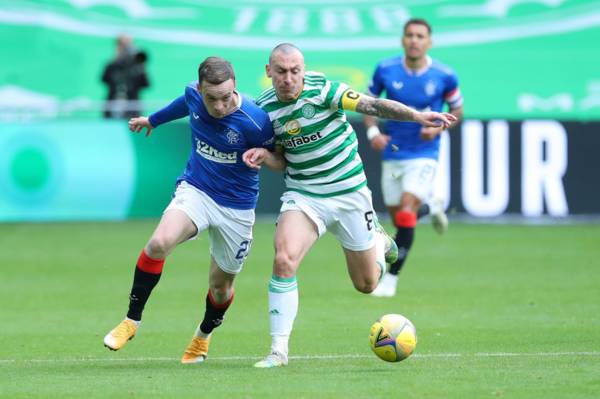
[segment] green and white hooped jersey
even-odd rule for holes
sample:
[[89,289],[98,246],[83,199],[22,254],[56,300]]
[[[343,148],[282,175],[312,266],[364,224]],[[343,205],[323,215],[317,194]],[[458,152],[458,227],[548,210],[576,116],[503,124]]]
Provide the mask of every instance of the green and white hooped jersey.
[[304,78],[304,87],[299,97],[291,102],[278,101],[274,88],[267,89],[257,98],[256,103],[267,112],[273,125],[277,144],[283,147],[287,165],[285,180],[287,189],[312,196],[329,197],[356,191],[366,185],[366,178],[358,149],[357,137],[352,127],[347,120],[342,105],[342,96],[349,88],[346,84],[327,80],[323,74],[307,71]]

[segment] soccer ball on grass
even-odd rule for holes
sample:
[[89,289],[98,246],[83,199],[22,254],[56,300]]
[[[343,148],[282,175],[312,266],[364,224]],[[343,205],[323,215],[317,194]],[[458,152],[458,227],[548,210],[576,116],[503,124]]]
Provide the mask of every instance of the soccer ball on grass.
[[373,352],[381,359],[390,362],[398,362],[404,360],[412,354],[416,346],[417,340],[416,331],[415,327],[410,320],[403,316],[398,314],[386,314],[374,323],[371,327],[369,339],[370,346]]

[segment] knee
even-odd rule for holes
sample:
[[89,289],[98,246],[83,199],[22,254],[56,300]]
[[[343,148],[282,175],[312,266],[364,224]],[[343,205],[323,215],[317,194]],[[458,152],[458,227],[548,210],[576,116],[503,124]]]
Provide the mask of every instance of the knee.
[[153,236],[150,240],[146,246],[146,251],[148,256],[152,258],[159,259],[163,259],[167,256],[171,249],[171,245],[169,241],[163,236]]
[[210,283],[210,291],[212,292],[213,296],[218,303],[223,303],[227,301],[231,297],[233,292],[233,288],[231,284],[222,283],[220,284]]
[[291,255],[286,251],[280,250],[276,251],[273,270],[275,275],[282,277],[293,277],[295,274],[299,261],[300,260]]
[[411,194],[410,195],[406,194],[408,195],[403,195],[401,199],[399,209],[397,209],[401,212],[416,213],[418,210],[421,204],[421,200],[417,197]]

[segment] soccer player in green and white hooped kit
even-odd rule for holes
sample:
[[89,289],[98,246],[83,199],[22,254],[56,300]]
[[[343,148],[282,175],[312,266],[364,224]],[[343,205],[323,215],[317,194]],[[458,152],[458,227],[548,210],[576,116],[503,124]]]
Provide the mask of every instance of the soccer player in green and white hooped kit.
[[364,293],[371,293],[386,270],[385,263],[392,263],[397,257],[397,249],[393,241],[378,224],[360,156],[355,132],[346,119],[345,109],[384,118],[418,122],[426,126],[448,125],[455,119],[450,113],[418,112],[398,102],[385,99],[378,99],[356,92],[344,84],[327,80],[323,74],[305,71],[303,54],[294,44],[284,43],[272,49],[266,71],[274,86],[261,94],[255,102],[270,115],[276,138],[276,149],[275,153],[259,148],[249,150],[242,156],[248,166],[259,168],[263,163],[272,169],[285,171],[286,191],[281,198],[282,202],[275,235],[275,255],[272,277],[269,284],[269,310],[272,341],[270,354],[254,366],[265,368],[287,365],[288,361],[288,343],[298,308],[298,289],[296,273],[302,259],[318,238],[328,230],[334,234],[343,247],[349,274],[356,289]]

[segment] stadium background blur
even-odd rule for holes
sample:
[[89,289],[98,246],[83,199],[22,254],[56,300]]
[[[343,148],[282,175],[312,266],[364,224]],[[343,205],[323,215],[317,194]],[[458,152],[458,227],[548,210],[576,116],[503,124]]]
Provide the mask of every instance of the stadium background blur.
[[[202,0],[117,2],[96,0],[36,1],[15,0],[0,5],[0,45],[5,61],[0,64],[0,221],[86,219],[116,219],[158,216],[167,202],[189,148],[185,121],[160,128],[150,141],[128,134],[125,123],[104,121],[100,117],[106,90],[100,81],[103,65],[113,56],[115,36],[125,31],[132,35],[136,46],[149,54],[148,72],[153,85],[141,93],[146,113],[152,112],[182,93],[184,85],[195,78],[198,62],[214,53],[233,61],[240,91],[254,97],[270,84],[263,71],[269,50],[278,42],[290,40],[306,52],[307,68],[324,72],[332,79],[345,81],[358,90],[365,90],[377,60],[399,53],[402,23],[410,16],[425,16],[434,27],[432,56],[456,69],[466,103],[466,122],[452,133],[446,160],[452,164],[444,180],[451,213],[490,218],[502,215],[555,216],[600,214],[600,189],[594,184],[600,168],[595,152],[599,146],[600,94],[599,53],[600,31],[599,1],[517,0],[401,2],[371,1],[303,1],[294,3],[249,1],[214,3]],[[282,186],[280,177],[266,172],[258,213],[276,213]],[[363,138],[361,150],[378,211],[383,209],[380,196],[378,155],[369,150]],[[362,139],[363,127],[358,118],[353,123]]]
[[[130,0],[0,0],[0,312],[0,397],[150,397],[337,398],[341,397],[482,398],[598,398],[600,390],[600,302],[600,183],[600,50],[600,1],[566,0],[407,0],[403,2],[374,0],[220,0]],[[195,79],[199,62],[211,54],[232,60],[240,91],[254,97],[270,84],[263,72],[270,48],[282,41],[295,42],[306,54],[307,67],[365,91],[377,60],[400,53],[401,25],[410,17],[425,17],[434,26],[432,56],[456,70],[465,100],[465,121],[452,131],[444,147],[451,226],[447,235],[438,238],[426,223],[417,227],[419,237],[395,298],[383,299],[356,294],[345,274],[342,254],[331,235],[324,236],[306,259],[299,276],[302,303],[292,342],[293,362],[274,376],[250,367],[268,349],[267,286],[271,271],[273,226],[283,185],[281,176],[263,169],[254,244],[244,271],[236,281],[236,302],[212,341],[209,361],[200,370],[181,367],[177,360],[195,326],[206,283],[207,237],[181,246],[170,257],[165,275],[145,314],[143,330],[125,350],[110,354],[101,345],[102,337],[122,314],[136,257],[169,199],[190,150],[187,120],[159,127],[150,138],[129,133],[125,121],[101,118],[106,90],[100,80],[103,67],[113,56],[116,36],[126,31],[149,57],[147,68],[152,86],[141,93],[146,114],[180,96],[186,84]],[[384,313],[402,313],[415,323],[420,338],[415,355],[400,364],[384,364],[368,351],[369,326]],[[376,208],[384,216],[379,183],[380,159],[368,146],[360,118],[352,115]]]

